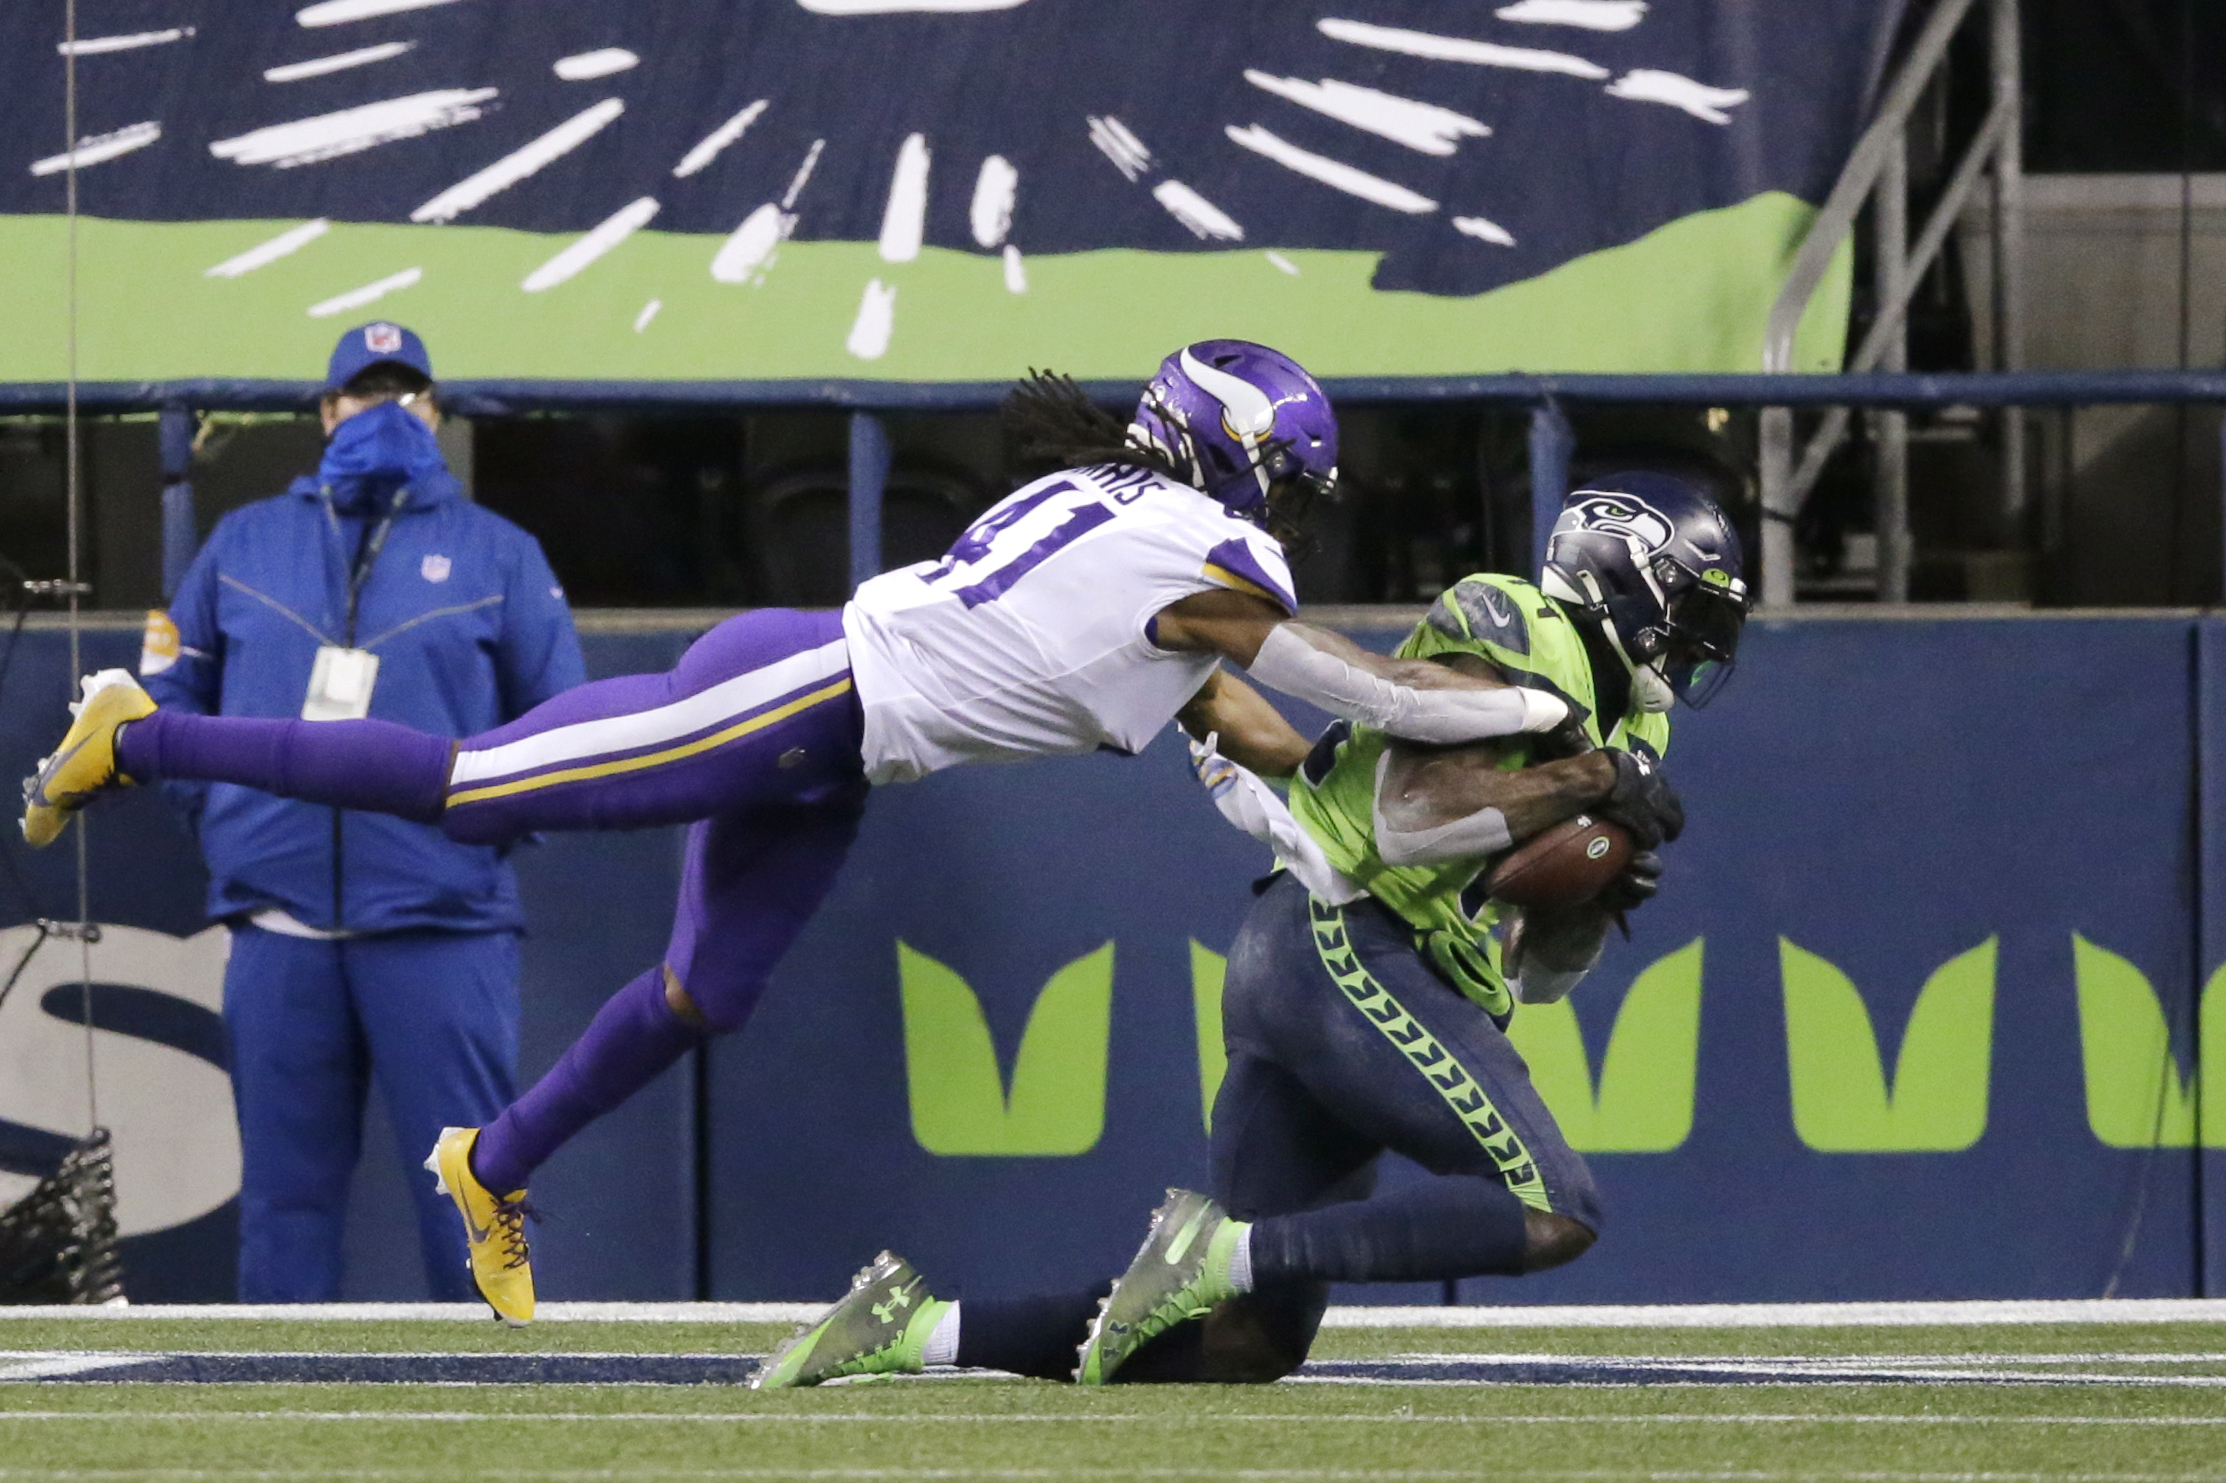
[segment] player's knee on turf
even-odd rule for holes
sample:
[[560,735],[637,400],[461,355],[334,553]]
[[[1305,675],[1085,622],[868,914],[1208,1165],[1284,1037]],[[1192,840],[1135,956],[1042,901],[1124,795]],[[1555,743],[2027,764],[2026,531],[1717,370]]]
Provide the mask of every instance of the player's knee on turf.
[[1596,1233],[1584,1224],[1566,1216],[1527,1208],[1524,1213],[1526,1241],[1522,1270],[1525,1274],[1548,1270],[1568,1263],[1583,1255],[1595,1241]]

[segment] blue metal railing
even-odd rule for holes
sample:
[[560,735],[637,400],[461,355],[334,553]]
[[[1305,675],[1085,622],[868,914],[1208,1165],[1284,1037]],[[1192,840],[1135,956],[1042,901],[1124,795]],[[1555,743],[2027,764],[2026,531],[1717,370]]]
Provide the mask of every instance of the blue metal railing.
[[[1764,374],[1508,374],[1465,377],[1331,379],[1324,386],[1339,405],[1484,405],[1529,408],[1534,526],[1549,528],[1567,490],[1572,441],[1564,412],[1573,406],[1652,405],[1836,408],[2011,407],[2226,402],[2226,371],[2123,370],[1964,373]],[[861,578],[880,569],[881,504],[891,456],[884,414],[989,412],[999,405],[1009,382],[905,383],[860,380],[615,382],[449,381],[441,387],[445,403],[464,417],[603,410],[665,413],[720,408],[845,410],[851,413],[849,494],[853,576]],[[314,382],[214,380],[81,383],[77,403],[88,414],[163,413],[165,572],[181,568],[189,553],[170,549],[176,540],[190,540],[190,419],[199,412],[308,412],[322,389]],[[60,383],[0,383],[0,415],[60,414],[67,398]],[[1092,382],[1085,388],[1110,404],[1135,396],[1135,382]]]

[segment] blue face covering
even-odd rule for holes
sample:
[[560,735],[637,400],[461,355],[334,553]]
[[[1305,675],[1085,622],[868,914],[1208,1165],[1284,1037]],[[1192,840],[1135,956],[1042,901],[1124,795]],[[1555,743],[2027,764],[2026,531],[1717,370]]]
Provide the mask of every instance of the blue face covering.
[[382,504],[397,488],[447,473],[433,431],[399,402],[387,401],[373,406],[341,422],[328,443],[319,470],[319,480],[331,488],[336,505],[344,509],[364,508],[366,501]]

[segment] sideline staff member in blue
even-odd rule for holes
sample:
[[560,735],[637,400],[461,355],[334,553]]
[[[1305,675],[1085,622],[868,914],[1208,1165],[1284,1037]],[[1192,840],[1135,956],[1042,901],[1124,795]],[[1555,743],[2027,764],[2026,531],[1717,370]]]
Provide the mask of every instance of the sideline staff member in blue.
[[[417,1168],[445,1126],[483,1126],[514,1098],[521,908],[512,872],[498,850],[450,842],[437,827],[295,802],[231,785],[183,793],[211,874],[209,912],[234,928],[224,996],[243,1158],[239,1299],[248,1302],[330,1301],[339,1295],[345,1198],[359,1150],[368,1076],[377,1078],[408,1173],[433,1297],[464,1302],[475,1297],[455,1208]],[[316,721],[371,716],[454,737],[480,734],[585,681],[581,653],[561,591],[533,537],[468,501],[438,452],[432,363],[417,334],[383,321],[348,330],[333,353],[321,413],[329,441],[317,474],[223,518],[185,576],[169,616],[151,615],[141,673],[161,706],[202,713]]]

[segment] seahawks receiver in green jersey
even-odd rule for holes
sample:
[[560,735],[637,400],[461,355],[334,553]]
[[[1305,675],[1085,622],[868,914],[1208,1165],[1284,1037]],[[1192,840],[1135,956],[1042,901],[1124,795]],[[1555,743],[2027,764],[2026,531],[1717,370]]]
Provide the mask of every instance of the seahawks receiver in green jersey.
[[[1568,498],[1538,584],[1496,574],[1467,577],[1441,597],[1396,653],[1559,696],[1572,712],[1561,732],[1448,747],[1419,746],[1340,721],[1310,747],[1242,682],[1218,674],[1183,714],[1201,771],[1226,817],[1275,847],[1286,868],[1263,888],[1229,954],[1222,1007],[1228,1068],[1212,1114],[1212,1195],[1172,1190],[1135,1262],[1111,1289],[947,1304],[902,1260],[885,1253],[831,1312],[777,1355],[755,1384],[785,1385],[948,1362],[1080,1382],[1274,1380],[1303,1362],[1334,1281],[1432,1281],[1543,1270],[1582,1255],[1602,1224],[1590,1171],[1562,1136],[1503,1032],[1519,1003],[1559,999],[1597,960],[1612,920],[1654,893],[1661,869],[1653,850],[1682,829],[1682,809],[1660,772],[1674,699],[1702,703],[1728,673],[1748,604],[1738,539],[1718,508],[1681,479],[1637,472],[1602,480]],[[1475,885],[1494,856],[1580,811],[1622,822],[1641,850],[1629,871],[1594,903],[1504,919]],[[1375,1164],[1388,1148],[1440,1177],[1376,1194]],[[1292,777],[1288,808],[1257,775]]]

